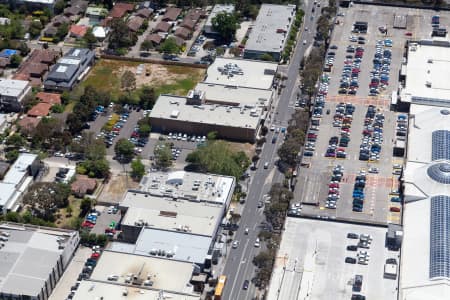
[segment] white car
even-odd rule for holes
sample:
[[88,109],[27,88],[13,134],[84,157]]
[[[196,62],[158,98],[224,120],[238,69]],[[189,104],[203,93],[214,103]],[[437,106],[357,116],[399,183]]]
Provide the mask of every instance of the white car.
[[306,45],[307,41],[305,40],[303,40],[303,45]]
[[235,249],[238,247],[239,243],[239,241],[234,241],[232,244],[232,248]]
[[260,242],[259,238],[257,238],[254,244],[255,247],[259,248],[260,246]]

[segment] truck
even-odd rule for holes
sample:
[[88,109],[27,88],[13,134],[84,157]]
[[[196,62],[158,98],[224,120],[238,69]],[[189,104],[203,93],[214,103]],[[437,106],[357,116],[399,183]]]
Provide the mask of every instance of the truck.
[[386,263],[384,266],[384,278],[396,280],[397,276],[397,264],[390,263]]
[[221,300],[222,298],[223,293],[223,289],[224,289],[227,277],[225,275],[221,275],[218,280],[218,282],[215,288],[214,299],[215,300]]

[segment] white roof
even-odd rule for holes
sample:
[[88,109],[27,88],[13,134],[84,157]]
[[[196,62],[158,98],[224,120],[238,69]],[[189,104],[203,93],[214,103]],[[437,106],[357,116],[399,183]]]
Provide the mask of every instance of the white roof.
[[224,12],[231,14],[234,12],[235,8],[234,4],[215,4],[209,15],[205,24],[205,26],[212,26],[212,19],[218,14]]
[[[142,287],[135,287],[130,285],[126,286],[122,286],[111,282],[95,282],[87,280],[83,280],[76,291],[75,296],[71,299],[76,300],[96,300],[100,299],[111,300],[121,300],[125,299],[132,300],[148,300],[159,299],[182,300],[200,300],[200,296],[189,296],[191,295],[172,293],[163,291],[153,290]],[[124,291],[128,292],[127,297],[123,296]]]
[[189,284],[194,268],[194,264],[187,262],[183,262],[156,257],[152,257],[114,252],[106,250],[102,254],[90,278],[95,281],[107,281],[108,276],[113,275],[118,275],[120,279],[116,282],[123,284],[127,276],[131,274],[136,275],[140,273],[140,277],[143,281],[149,279],[153,281],[152,289],[173,292],[185,293],[194,296],[193,287]]
[[100,26],[95,26],[97,27],[94,27],[92,32],[95,37],[98,38],[105,38],[106,36],[106,32],[104,28]]
[[1,207],[5,207],[10,201],[13,195],[15,194],[16,190],[15,184],[11,183],[8,183],[0,182],[0,205]]
[[444,280],[429,280],[429,274],[430,252],[430,198],[424,200],[407,203],[404,209],[404,214],[403,218],[404,226],[404,232],[402,246],[402,256],[400,270],[401,270],[400,283],[400,299],[409,300],[420,300],[425,299],[442,300],[447,299],[450,292],[450,286],[448,281]]
[[228,103],[231,105],[239,105],[251,107],[264,107],[268,106],[271,100],[272,96],[272,90],[249,88],[244,87],[230,86],[219,84],[198,83],[195,89],[201,91],[205,93],[205,102],[222,103]]
[[408,53],[408,62],[406,70],[406,87],[402,92],[401,97],[403,102],[421,103],[431,105],[450,106],[450,91],[448,88],[448,78],[450,78],[450,43],[441,41],[422,41],[421,43],[410,46]]
[[[277,63],[257,61],[239,59],[221,58],[217,57],[214,62],[214,63],[210,65],[207,71],[207,78],[203,81],[206,83],[210,83],[234,86],[261,89],[271,89],[275,73],[277,72]],[[241,70],[243,74],[234,74],[231,76],[221,73],[220,69],[222,69],[227,65],[235,66]]]
[[409,161],[424,162],[431,162],[431,150],[432,132],[438,130],[450,130],[450,115],[445,115],[441,113],[441,111],[449,108],[443,107],[411,104],[410,111],[410,115],[411,115],[409,123],[408,140],[408,151],[407,156]]
[[165,119],[197,123],[210,124],[220,126],[240,128],[247,128],[256,130],[258,128],[263,110],[259,108],[255,110],[242,107],[212,104],[213,105],[187,105],[185,97],[174,96],[170,95],[160,95],[157,100],[150,114],[150,118]]
[[215,234],[215,230],[222,217],[224,209],[221,205],[217,205],[205,203],[193,202],[184,200],[174,201],[168,198],[149,196],[145,194],[131,192],[127,192],[125,197],[120,206],[129,207],[122,221],[123,224],[134,226],[136,222],[144,222],[149,227],[173,231],[186,231],[193,234],[198,234],[206,236],[211,236]]
[[0,79],[0,95],[4,95],[14,97],[18,97],[23,94],[23,93],[29,86],[29,82],[24,80],[3,79]]
[[25,153],[21,153],[17,159],[14,163],[10,168],[3,180],[3,182],[8,183],[18,184],[23,180],[24,176],[28,176],[28,167],[36,160],[38,156],[35,154]]
[[295,18],[295,10],[296,6],[291,4],[287,5],[262,4],[258,15],[245,46],[246,51],[247,50],[262,52],[281,52],[283,49],[285,44],[288,39],[288,35],[293,21]]

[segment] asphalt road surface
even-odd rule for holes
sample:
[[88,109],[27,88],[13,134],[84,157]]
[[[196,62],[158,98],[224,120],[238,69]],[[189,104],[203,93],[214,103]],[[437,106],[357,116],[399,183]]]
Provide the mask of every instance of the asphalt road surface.
[[[248,290],[243,290],[243,284],[245,280],[251,281],[255,273],[255,268],[252,262],[253,257],[258,254],[261,248],[253,247],[258,234],[258,227],[264,219],[263,212],[263,208],[257,208],[258,201],[262,200],[264,194],[268,193],[273,182],[281,182],[283,174],[279,172],[274,164],[277,154],[277,150],[283,141],[282,133],[275,143],[271,143],[273,132],[269,132],[267,141],[260,156],[260,167],[255,171],[251,171],[251,181],[247,195],[247,200],[241,216],[240,225],[239,229],[234,236],[234,240],[239,241],[239,246],[235,249],[229,247],[227,255],[227,260],[224,269],[223,274],[227,276],[227,280],[222,299],[233,300],[238,299],[240,300],[251,299],[255,296],[257,287],[250,283]],[[312,47],[313,39],[315,32],[315,22],[319,15],[320,9],[316,9],[313,18],[311,18],[311,12],[313,4],[313,0],[307,0],[305,4],[304,9],[306,13],[303,24],[295,51],[285,73],[288,79],[286,80],[285,85],[275,109],[272,119],[275,126],[281,126],[286,127],[291,114],[293,113],[293,107],[298,89],[297,82],[299,65],[302,58],[309,47]],[[263,166],[265,162],[269,162],[269,168],[264,170]],[[244,234],[245,228],[249,228],[249,235]],[[306,44],[302,45],[304,40],[306,40]],[[306,26],[309,30],[305,31]]]

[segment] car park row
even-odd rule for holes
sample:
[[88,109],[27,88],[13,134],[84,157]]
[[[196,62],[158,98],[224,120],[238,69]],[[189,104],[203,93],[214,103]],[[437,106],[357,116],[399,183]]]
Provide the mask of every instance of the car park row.
[[369,105],[365,118],[364,123],[364,128],[362,132],[363,137],[361,142],[359,156],[359,160],[363,161],[376,162],[380,160],[380,156],[383,140],[384,142],[383,136],[384,114],[376,112],[376,107],[372,105]]
[[[355,95],[359,87],[358,77],[361,70],[360,70],[362,59],[364,53],[364,49],[361,45],[356,47],[350,43],[346,49],[347,54],[345,58],[344,65],[341,77],[339,88],[339,94],[346,94]],[[364,39],[364,37],[359,37],[351,36],[350,39],[351,42],[357,42],[359,43],[365,40],[360,40],[361,38]]]
[[376,46],[376,51],[374,55],[373,64],[373,68],[370,75],[371,79],[369,86],[369,96],[377,96],[381,90],[385,90],[389,83],[390,63],[391,65],[392,51],[389,49],[384,48],[387,47],[392,47],[392,40],[388,39],[383,40],[378,40]]

